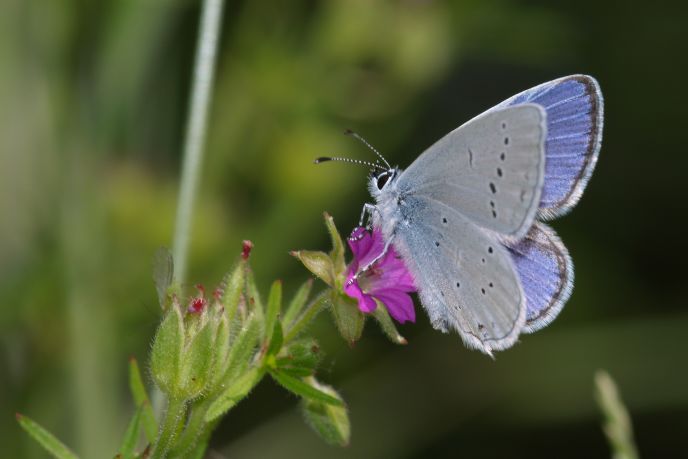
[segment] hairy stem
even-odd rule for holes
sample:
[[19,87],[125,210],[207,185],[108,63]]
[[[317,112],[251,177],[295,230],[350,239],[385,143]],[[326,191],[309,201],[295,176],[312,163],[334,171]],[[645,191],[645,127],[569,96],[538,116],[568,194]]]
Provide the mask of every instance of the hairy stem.
[[152,459],[158,459],[166,457],[168,452],[175,442],[175,437],[181,420],[185,413],[186,406],[186,402],[182,400],[170,399],[167,410],[164,416],[157,439],[154,446],[154,449],[150,457]]

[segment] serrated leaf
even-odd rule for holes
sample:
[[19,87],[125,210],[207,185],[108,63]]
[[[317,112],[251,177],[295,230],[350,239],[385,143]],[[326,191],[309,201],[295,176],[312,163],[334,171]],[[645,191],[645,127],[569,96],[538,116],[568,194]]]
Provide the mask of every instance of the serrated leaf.
[[77,459],[78,457],[66,446],[52,434],[33,420],[17,413],[16,418],[21,427],[50,454],[56,458],[61,459]]
[[148,442],[151,443],[156,439],[158,429],[154,414],[143,382],[138,364],[136,359],[132,357],[130,360],[129,371],[129,382],[130,390],[136,406],[142,408],[141,420],[143,424],[143,428]]
[[289,327],[299,314],[305,305],[313,285],[313,279],[308,279],[297,291],[288,306],[283,316],[282,321],[285,327]]
[[[345,446],[349,444],[350,436],[350,422],[347,410],[345,406],[336,406],[306,399],[303,399],[301,407],[306,421],[316,433],[328,443],[337,446]],[[320,390],[333,396],[341,400],[341,396],[331,387],[318,382],[312,378],[311,384],[315,385]]]
[[153,264],[153,277],[159,299],[159,303],[163,310],[167,309],[167,298],[168,290],[172,284],[173,280],[174,268],[172,254],[167,248],[161,247],[154,253]]
[[295,394],[308,399],[338,406],[343,406],[342,400],[335,397],[324,392],[302,380],[291,376],[278,370],[268,370],[272,378],[286,389]]
[[248,395],[248,394],[262,378],[264,374],[264,370],[257,368],[253,368],[232,382],[218,398],[213,401],[205,415],[205,422],[212,422],[233,407]]
[[334,273],[334,265],[331,257],[326,253],[319,251],[300,250],[291,252],[291,255],[295,257],[304,264],[305,267],[332,288],[335,284]]
[[123,459],[133,459],[135,456],[134,451],[138,442],[140,431],[140,427],[144,405],[141,405],[135,412],[127,428],[119,451]]
[[184,335],[181,315],[176,308],[170,308],[167,314],[158,328],[153,344],[151,354],[151,370],[156,383],[163,391],[169,394],[175,389],[179,370],[180,360],[184,343]]
[[275,324],[281,309],[282,299],[282,283],[280,280],[276,280],[272,285],[269,293],[265,316],[265,322],[266,342],[271,344],[272,335],[275,328]]
[[361,336],[365,322],[365,315],[359,310],[356,300],[343,295],[338,294],[333,291],[331,295],[332,307],[332,312],[335,323],[341,335],[349,345],[353,345]]
[[379,301],[375,299],[377,306],[373,313],[373,315],[379,324],[385,335],[395,344],[405,345],[409,342],[398,332],[394,323],[385,306]]

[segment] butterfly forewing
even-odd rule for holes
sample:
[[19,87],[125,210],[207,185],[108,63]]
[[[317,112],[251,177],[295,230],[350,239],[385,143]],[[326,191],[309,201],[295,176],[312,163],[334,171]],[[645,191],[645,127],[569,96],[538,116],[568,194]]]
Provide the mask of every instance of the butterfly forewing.
[[566,213],[578,202],[595,166],[601,145],[603,122],[603,98],[597,81],[588,75],[572,75],[545,83],[513,96],[492,109],[499,111],[505,107],[528,103],[535,103],[542,106],[547,114],[547,126],[545,180],[540,203],[539,216],[549,219]]
[[540,199],[544,173],[544,142],[546,131],[544,110],[539,105],[525,104],[490,112],[475,118],[450,133],[428,149],[399,177],[398,186],[400,194],[423,197],[436,206],[444,206],[459,212],[471,222],[512,239],[518,239],[524,235],[532,224]]
[[514,343],[525,321],[525,298],[514,265],[506,248],[494,240],[494,236],[471,222],[459,210],[437,203],[427,196],[409,196],[400,202],[399,209],[404,221],[397,226],[394,243],[414,277],[422,303],[429,315],[433,326],[444,331],[454,329],[459,333],[466,345],[489,354],[494,350],[506,349]]

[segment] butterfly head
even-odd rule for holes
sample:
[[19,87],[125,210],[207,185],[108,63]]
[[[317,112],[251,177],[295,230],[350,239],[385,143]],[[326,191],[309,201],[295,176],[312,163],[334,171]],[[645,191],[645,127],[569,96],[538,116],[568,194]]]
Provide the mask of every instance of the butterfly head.
[[388,169],[372,169],[369,176],[369,188],[373,197],[381,193],[395,181],[399,174],[400,171],[396,166]]

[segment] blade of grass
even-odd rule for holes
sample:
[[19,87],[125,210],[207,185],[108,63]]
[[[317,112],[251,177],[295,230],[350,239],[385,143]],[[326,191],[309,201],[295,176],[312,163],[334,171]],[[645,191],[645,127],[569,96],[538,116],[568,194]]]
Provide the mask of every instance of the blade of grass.
[[27,417],[17,413],[16,418],[21,427],[48,452],[55,457],[59,459],[77,459],[78,457],[74,453],[52,434],[34,421]]

